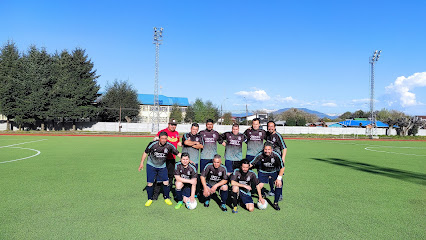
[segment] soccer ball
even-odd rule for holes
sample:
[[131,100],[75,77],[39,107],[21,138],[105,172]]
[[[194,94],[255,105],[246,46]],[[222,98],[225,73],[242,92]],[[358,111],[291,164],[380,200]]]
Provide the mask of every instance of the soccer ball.
[[257,203],[258,208],[261,210],[263,210],[267,208],[268,204],[268,203],[265,199],[264,204],[262,204],[259,200]]
[[189,210],[192,210],[196,208],[197,206],[197,201],[196,200],[192,202],[188,202],[187,201],[186,206]]

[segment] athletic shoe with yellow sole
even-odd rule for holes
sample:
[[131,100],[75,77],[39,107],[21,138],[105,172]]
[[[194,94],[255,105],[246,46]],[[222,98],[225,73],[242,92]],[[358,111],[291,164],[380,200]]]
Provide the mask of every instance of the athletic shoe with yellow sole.
[[150,198],[145,204],[146,207],[149,207],[152,203],[153,202]]
[[169,198],[168,198],[164,200],[167,205],[172,205],[173,204]]

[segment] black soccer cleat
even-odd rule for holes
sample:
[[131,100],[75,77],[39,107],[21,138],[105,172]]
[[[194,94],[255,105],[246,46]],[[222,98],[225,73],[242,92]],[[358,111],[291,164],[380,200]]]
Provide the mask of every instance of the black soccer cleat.
[[209,202],[211,201],[208,200],[204,202],[204,207],[209,207]]
[[225,204],[222,204],[221,203],[220,208],[223,212],[227,212],[227,208]]
[[280,207],[279,207],[278,203],[274,203],[272,206],[275,210],[280,211]]

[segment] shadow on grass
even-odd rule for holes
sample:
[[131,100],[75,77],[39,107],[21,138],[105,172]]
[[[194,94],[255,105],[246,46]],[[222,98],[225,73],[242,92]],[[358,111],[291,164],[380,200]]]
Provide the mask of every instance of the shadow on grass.
[[370,164],[352,161],[342,159],[334,158],[320,159],[322,158],[311,158],[314,160],[324,162],[349,168],[360,171],[384,176],[397,179],[422,185],[426,185],[426,174],[424,174],[401,170],[392,168],[388,168]]

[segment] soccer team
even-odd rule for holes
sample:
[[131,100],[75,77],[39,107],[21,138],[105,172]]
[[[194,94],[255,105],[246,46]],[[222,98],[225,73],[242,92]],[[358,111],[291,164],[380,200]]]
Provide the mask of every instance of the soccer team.
[[[153,203],[155,185],[158,190],[161,184],[164,198],[167,205],[173,204],[169,197],[172,184],[175,178],[175,198],[177,202],[175,209],[181,208],[185,203],[187,208],[192,209],[196,206],[196,197],[203,198],[205,207],[209,207],[211,197],[219,191],[221,205],[219,206],[222,211],[227,211],[228,190],[230,192],[232,201],[232,212],[237,214],[239,200],[249,212],[254,211],[254,204],[251,192],[257,193],[259,209],[266,207],[265,196],[274,196],[272,207],[276,210],[280,210],[278,203],[282,198],[283,177],[285,168],[285,158],[287,150],[286,144],[280,134],[276,132],[274,121],[269,121],[267,125],[268,132],[260,128],[260,120],[257,118],[252,121],[252,126],[243,133],[239,133],[239,124],[233,124],[232,131],[220,134],[213,129],[214,124],[212,119],[206,120],[206,129],[198,132],[200,126],[196,123],[192,124],[190,132],[183,135],[182,141],[179,141],[179,135],[176,130],[177,122],[172,118],[167,128],[159,131],[156,138],[148,144],[142,156],[139,171],[144,168],[144,163],[146,159],[147,187],[148,200],[144,205],[149,206]],[[222,156],[217,153],[217,142],[225,147],[225,165],[222,164]],[[243,143],[247,143],[247,153],[244,159],[242,152]],[[270,188],[269,193],[263,188],[264,184],[269,184]],[[177,151],[177,146],[182,146],[182,154]],[[175,156],[180,158],[179,162],[175,163]],[[198,173],[198,166],[200,166],[200,177]],[[257,169],[257,173],[250,169]]]

